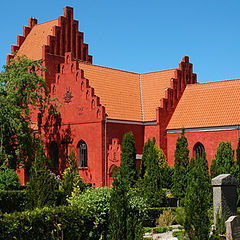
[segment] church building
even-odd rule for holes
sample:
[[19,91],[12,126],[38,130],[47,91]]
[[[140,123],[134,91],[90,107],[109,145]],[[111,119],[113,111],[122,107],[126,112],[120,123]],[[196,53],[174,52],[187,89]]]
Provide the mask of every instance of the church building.
[[[121,142],[124,134],[131,131],[134,135],[137,153],[136,158],[138,166],[141,160],[143,146],[147,139],[155,137],[158,145],[164,152],[170,165],[174,165],[174,152],[177,138],[184,127],[190,150],[190,158],[205,150],[209,164],[215,155],[217,147],[220,141],[232,141],[232,147],[236,149],[239,136],[240,106],[240,79],[205,83],[197,83],[197,77],[193,70],[193,65],[189,61],[189,57],[184,56],[176,68],[146,73],[136,73],[100,66],[93,64],[93,58],[88,51],[88,46],[84,41],[84,34],[78,30],[78,21],[73,19],[73,9],[65,6],[63,15],[54,20],[39,24],[35,18],[29,18],[29,26],[23,26],[23,36],[17,35],[17,45],[12,45],[12,53],[7,56],[7,62],[14,58],[14,54],[17,50],[17,56],[25,55],[32,60],[42,60],[47,70],[43,75],[50,90],[50,96],[57,99],[61,104],[56,112],[48,115],[39,123],[37,114],[33,114],[32,122],[35,130],[44,135],[48,155],[52,161],[52,170],[61,174],[65,168],[70,149],[75,149],[80,174],[84,181],[90,182],[95,186],[111,185],[113,172],[120,166]],[[27,181],[23,170],[19,170],[19,175],[23,184]],[[52,109],[57,108],[53,104]]]

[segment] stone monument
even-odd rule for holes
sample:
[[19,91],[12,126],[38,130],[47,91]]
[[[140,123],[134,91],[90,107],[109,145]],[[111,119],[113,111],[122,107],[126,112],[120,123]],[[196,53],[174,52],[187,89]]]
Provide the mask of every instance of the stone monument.
[[213,198],[214,218],[214,224],[216,227],[217,217],[219,213],[219,218],[223,216],[226,221],[230,216],[233,216],[237,214],[237,202],[238,198],[237,193],[237,186],[238,184],[236,178],[235,178],[229,174],[222,174],[212,179],[213,191]]
[[227,239],[236,240],[240,240],[240,217],[238,216],[231,216],[231,218],[230,216],[226,222],[226,229]]

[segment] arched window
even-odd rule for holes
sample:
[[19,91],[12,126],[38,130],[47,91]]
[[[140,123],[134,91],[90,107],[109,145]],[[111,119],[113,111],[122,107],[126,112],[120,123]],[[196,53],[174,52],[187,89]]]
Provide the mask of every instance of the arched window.
[[51,166],[52,168],[57,169],[59,168],[59,151],[57,143],[53,141],[54,142],[51,142],[50,146],[50,150]]
[[202,157],[203,153],[205,150],[205,149],[202,143],[198,142],[194,145],[193,151],[194,149],[194,154],[195,160],[197,156]]
[[87,167],[87,143],[86,145],[85,141],[81,140],[79,143],[79,167]]

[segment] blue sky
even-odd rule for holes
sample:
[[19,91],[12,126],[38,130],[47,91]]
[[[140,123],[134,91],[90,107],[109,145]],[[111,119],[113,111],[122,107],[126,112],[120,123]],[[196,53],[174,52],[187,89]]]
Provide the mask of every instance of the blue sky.
[[9,0],[1,2],[0,27],[1,31],[0,38],[0,67],[6,63],[6,56],[11,50],[11,44],[16,44],[17,34],[22,35],[22,27],[28,24],[28,17],[36,17],[39,23],[54,19],[63,14],[63,8],[67,5],[74,8],[74,18],[79,21],[80,31],[85,33],[85,42],[89,44],[89,51],[93,58],[93,64],[106,66],[139,73],[172,68],[176,68],[184,55],[188,55],[200,82],[204,82],[236,78],[240,78],[240,0],[197,0],[167,0],[73,0],[42,0],[38,2],[27,0],[20,1]]

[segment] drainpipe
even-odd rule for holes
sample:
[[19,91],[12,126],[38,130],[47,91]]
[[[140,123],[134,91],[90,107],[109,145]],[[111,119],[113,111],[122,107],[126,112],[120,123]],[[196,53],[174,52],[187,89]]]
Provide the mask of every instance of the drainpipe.
[[106,143],[107,143],[106,139],[107,131],[107,118],[105,118],[105,182],[105,186],[107,186],[107,144]]
[[237,133],[237,143],[239,140],[239,124],[237,130],[238,130]]

